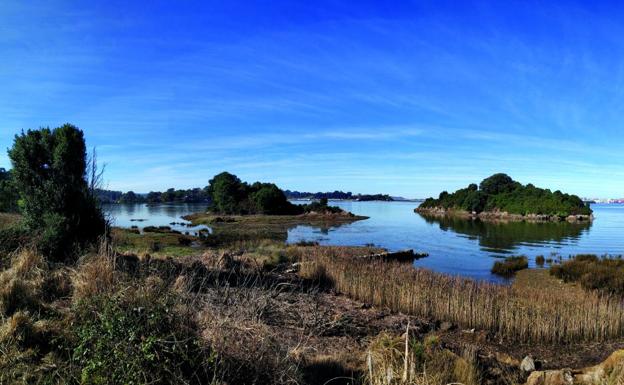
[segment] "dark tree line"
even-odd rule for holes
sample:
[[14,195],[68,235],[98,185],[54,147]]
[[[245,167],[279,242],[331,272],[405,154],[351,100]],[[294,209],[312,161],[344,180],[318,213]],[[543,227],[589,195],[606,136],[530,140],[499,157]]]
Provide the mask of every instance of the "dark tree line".
[[354,194],[351,192],[333,191],[335,192],[318,192],[314,193],[310,192],[304,192],[285,190],[284,192],[288,199],[319,199],[324,198],[338,200],[348,200],[371,201],[393,201],[392,197],[386,194]]
[[207,186],[203,188],[183,189],[177,189],[171,188],[163,192],[157,192],[153,191],[146,194],[141,194],[130,191],[124,193],[120,191],[98,190],[97,195],[100,202],[105,203],[172,203],[176,202],[191,203],[205,203],[209,202],[209,196],[207,190]]

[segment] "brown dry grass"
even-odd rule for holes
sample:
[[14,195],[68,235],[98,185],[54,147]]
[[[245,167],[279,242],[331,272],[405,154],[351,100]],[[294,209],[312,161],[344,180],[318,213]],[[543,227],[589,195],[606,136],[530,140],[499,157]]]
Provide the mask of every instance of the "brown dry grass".
[[514,288],[445,275],[396,263],[354,261],[349,258],[329,256],[324,253],[311,253],[302,265],[301,273],[305,277],[314,277],[321,269],[328,280],[332,281],[337,290],[359,300],[388,308],[394,311],[453,322],[463,327],[487,330],[509,341],[567,342],[583,341],[598,341],[624,336],[624,307],[621,298],[594,293],[562,290],[555,292],[529,288],[518,290]]
[[24,249],[16,253],[13,257],[13,261],[11,267],[5,270],[0,273],[0,314],[8,316],[21,309],[36,311],[39,306],[42,295],[42,290],[45,280],[44,274],[47,270],[47,266],[42,257],[32,250],[28,249]]
[[461,357],[439,346],[435,337],[431,336],[422,341],[411,338],[409,334],[402,336],[392,336],[383,332],[370,343],[367,354],[367,368],[365,374],[365,383],[371,385],[444,385],[452,383],[466,385],[482,385],[482,379],[481,372],[478,366],[476,353],[475,349],[467,349]]
[[73,299],[76,302],[90,297],[109,292],[115,288],[116,277],[115,266],[115,255],[107,245],[103,244],[100,248],[100,252],[95,255],[86,257],[85,259],[78,267],[72,275]]

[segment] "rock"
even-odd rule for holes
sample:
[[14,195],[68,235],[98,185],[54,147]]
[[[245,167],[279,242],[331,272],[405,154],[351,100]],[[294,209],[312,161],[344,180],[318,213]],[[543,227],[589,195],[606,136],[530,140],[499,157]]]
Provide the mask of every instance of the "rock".
[[615,352],[601,364],[588,368],[576,370],[566,369],[558,370],[536,371],[532,372],[528,378],[526,385],[585,385],[608,384],[619,384],[624,377],[624,350],[620,350]]
[[533,359],[530,355],[527,355],[522,361],[520,365],[520,369],[525,372],[534,372],[536,369],[535,363]]
[[562,370],[552,370],[540,372],[541,371],[534,372],[530,375],[525,385],[574,385],[574,378],[570,369],[564,369]]

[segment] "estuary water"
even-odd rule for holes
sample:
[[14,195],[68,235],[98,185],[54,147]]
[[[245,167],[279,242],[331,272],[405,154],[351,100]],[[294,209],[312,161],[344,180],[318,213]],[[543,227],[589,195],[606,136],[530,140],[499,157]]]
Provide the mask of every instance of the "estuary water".
[[[488,272],[496,258],[513,255],[526,255],[533,265],[535,256],[568,255],[584,253],[624,255],[624,205],[591,205],[596,219],[591,223],[578,224],[564,223],[523,223],[494,224],[477,221],[426,218],[413,212],[419,202],[372,202],[332,201],[331,203],[355,214],[371,217],[370,219],[332,228],[320,228],[308,226],[298,226],[288,230],[288,242],[316,241],[324,245],[360,245],[373,244],[394,251],[408,248],[428,253],[429,257],[418,260],[414,264],[438,271],[488,280],[498,280]],[[136,205],[110,205],[105,208],[114,220],[115,225],[125,227],[155,225],[168,225],[172,222],[180,223],[182,215],[205,210],[206,204],[166,204],[149,206],[140,204]],[[190,231],[185,225],[176,224],[171,227],[184,231]],[[131,219],[145,219],[142,223]]]

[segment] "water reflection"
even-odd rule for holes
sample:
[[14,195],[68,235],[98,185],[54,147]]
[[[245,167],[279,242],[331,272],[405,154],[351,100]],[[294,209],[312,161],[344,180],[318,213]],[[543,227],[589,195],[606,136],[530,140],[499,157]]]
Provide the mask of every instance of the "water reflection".
[[190,222],[183,220],[182,216],[197,212],[202,212],[206,210],[207,204],[195,204],[175,203],[173,204],[158,204],[154,205],[140,204],[111,204],[103,205],[104,211],[110,216],[113,221],[113,225],[127,228],[135,226],[141,229],[147,226],[168,226],[177,231],[193,233],[207,226],[189,226]]
[[552,222],[537,223],[525,222],[486,222],[479,220],[471,220],[448,217],[436,217],[421,215],[428,224],[438,224],[442,231],[451,231],[462,235],[471,240],[477,240],[481,249],[488,252],[505,253],[513,253],[519,246],[548,244],[552,246],[563,245],[576,242],[592,227],[590,222],[577,223],[563,222],[556,223]]

